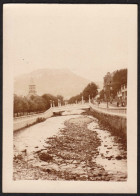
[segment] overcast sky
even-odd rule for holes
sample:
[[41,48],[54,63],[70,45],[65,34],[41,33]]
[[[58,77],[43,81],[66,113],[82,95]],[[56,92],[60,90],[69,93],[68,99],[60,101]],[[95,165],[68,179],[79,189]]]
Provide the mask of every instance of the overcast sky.
[[130,24],[130,19],[129,14],[131,10],[132,6],[128,5],[48,5],[19,4],[15,5],[6,5],[4,8],[4,47],[7,54],[7,62],[14,67],[14,76],[42,68],[56,68],[60,69],[65,68],[70,70],[84,77],[94,81],[102,81],[104,76],[108,71],[111,72],[117,69],[127,68],[128,50],[128,32]]

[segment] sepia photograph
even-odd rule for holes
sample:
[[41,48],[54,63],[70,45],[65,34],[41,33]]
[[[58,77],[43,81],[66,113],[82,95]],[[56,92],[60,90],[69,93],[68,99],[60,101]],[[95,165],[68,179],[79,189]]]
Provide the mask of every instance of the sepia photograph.
[[71,5],[59,4],[8,4],[4,5],[3,16],[3,35],[4,45],[3,49],[4,99],[3,156],[3,190],[7,192],[75,192],[108,193],[135,193],[137,189],[137,89],[137,5],[106,4],[82,5],[75,4]]

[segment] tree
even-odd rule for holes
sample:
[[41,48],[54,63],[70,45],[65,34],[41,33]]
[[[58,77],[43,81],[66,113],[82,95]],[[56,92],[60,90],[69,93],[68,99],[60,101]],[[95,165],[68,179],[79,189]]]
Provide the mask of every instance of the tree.
[[93,82],[92,82],[88,84],[81,93],[77,95],[70,98],[68,102],[71,103],[75,103],[77,100],[78,102],[82,100],[82,95],[84,99],[84,100],[88,101],[89,97],[90,94],[90,98],[94,98],[98,93],[97,88],[98,88],[96,84]]
[[105,95],[104,89],[102,89],[99,94],[99,98],[103,100]]
[[126,84],[127,84],[127,69],[120,69],[122,70],[118,70],[114,72],[112,82],[112,93],[114,98],[116,96],[118,91],[120,90],[121,86],[121,85]]
[[29,106],[28,110],[29,114],[31,112],[35,112],[36,108],[36,106],[35,102],[31,99],[29,99],[28,102]]
[[71,103],[76,103],[76,100],[78,102],[82,100],[82,93],[81,93],[77,95],[72,97],[68,100],[68,103],[73,104]]
[[[56,97],[50,94],[46,94],[42,95],[42,97],[44,100],[45,105],[46,109],[50,108],[50,103],[51,101],[54,102],[55,106],[59,105],[58,104],[58,97]],[[59,96],[62,100],[63,97],[60,95]]]
[[98,88],[96,84],[93,82],[92,82],[88,84],[83,91],[83,94],[82,92],[84,100],[88,101],[87,100],[89,99],[89,94],[90,96],[90,98],[94,98],[98,93],[97,88]]
[[22,99],[22,111],[23,113],[28,111],[29,110],[29,106],[28,99],[24,96]]
[[45,106],[44,99],[43,98],[39,96],[35,96],[33,100],[35,106],[34,110],[37,112],[45,111],[46,107]]
[[14,107],[13,105],[14,109],[14,113],[18,113],[17,114],[18,117],[19,113],[23,112],[23,104],[22,97],[18,96],[15,94],[14,95]]

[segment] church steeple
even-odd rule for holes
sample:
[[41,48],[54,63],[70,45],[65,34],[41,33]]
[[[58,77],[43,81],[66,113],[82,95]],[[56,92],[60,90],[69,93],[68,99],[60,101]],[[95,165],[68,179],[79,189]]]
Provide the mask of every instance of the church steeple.
[[36,86],[32,77],[30,80],[29,89],[28,97],[29,96],[33,96],[31,95],[36,96]]

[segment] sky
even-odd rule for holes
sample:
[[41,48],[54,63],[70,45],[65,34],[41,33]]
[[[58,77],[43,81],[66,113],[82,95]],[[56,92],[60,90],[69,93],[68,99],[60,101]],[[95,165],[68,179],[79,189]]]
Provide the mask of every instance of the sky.
[[112,72],[118,69],[127,68],[128,64],[128,46],[129,42],[128,38],[128,34],[130,26],[130,17],[129,15],[133,6],[127,5],[70,5],[62,5],[51,4],[47,5],[35,4],[8,4],[4,6],[4,50],[7,55],[5,61],[9,66],[13,66],[14,77],[23,73],[27,73],[39,69],[47,68],[58,69],[68,69],[81,76],[93,81],[102,81],[104,76],[108,72]]

